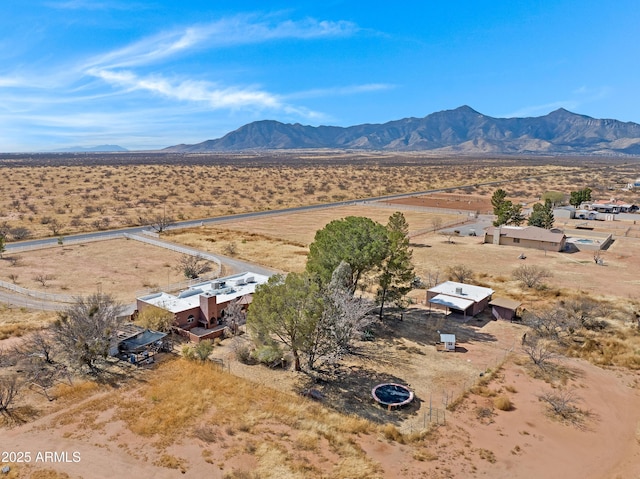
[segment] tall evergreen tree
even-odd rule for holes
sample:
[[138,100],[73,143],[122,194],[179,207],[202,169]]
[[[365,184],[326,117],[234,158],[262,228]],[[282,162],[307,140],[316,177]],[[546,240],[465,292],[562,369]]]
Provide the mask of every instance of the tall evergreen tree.
[[552,203],[550,199],[546,199],[544,204],[537,203],[533,206],[533,210],[528,220],[528,225],[548,229],[552,229],[554,222],[553,207]]
[[316,233],[314,240],[310,247],[306,268],[307,272],[318,276],[322,284],[328,284],[335,269],[344,261],[351,267],[351,274],[350,287],[354,292],[363,275],[378,268],[386,256],[388,239],[387,231],[384,226],[366,217],[349,216],[343,219],[332,221]]
[[412,252],[409,248],[408,225],[404,216],[401,212],[396,212],[390,217],[386,227],[388,234],[388,247],[386,257],[382,263],[377,294],[377,301],[380,305],[379,317],[382,318],[384,303],[400,301],[411,289],[411,284],[415,276],[412,261]]
[[592,197],[591,196],[592,190],[589,188],[585,188],[577,191],[572,191],[570,194],[570,198],[569,203],[573,206],[577,208],[584,202],[591,201]]

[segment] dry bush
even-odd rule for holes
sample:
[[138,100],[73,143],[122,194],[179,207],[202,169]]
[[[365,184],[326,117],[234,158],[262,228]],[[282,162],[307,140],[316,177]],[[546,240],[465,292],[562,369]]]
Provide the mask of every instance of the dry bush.
[[96,382],[90,381],[80,381],[72,384],[66,384],[62,383],[53,387],[53,395],[58,399],[63,399],[77,401],[84,399],[96,392],[100,387]]
[[582,428],[586,419],[592,415],[589,411],[581,409],[576,405],[582,401],[581,397],[577,394],[575,390],[570,388],[559,388],[538,395],[539,400],[545,403],[548,407],[551,414],[565,422],[569,423],[578,427]]
[[493,404],[495,408],[503,411],[509,411],[513,410],[513,404],[510,399],[506,396],[502,395],[504,396],[500,396],[496,397],[493,401]]
[[29,475],[30,479],[68,479],[71,477],[67,473],[61,472],[51,469],[41,469],[32,472],[30,476]]
[[193,436],[207,443],[212,443],[217,441],[219,437],[219,433],[218,433],[217,429],[212,426],[208,425],[204,425],[195,428],[193,432]]
[[404,444],[404,438],[401,432],[394,425],[390,424],[386,424],[381,427],[381,431],[384,437],[388,440],[400,443],[400,444]]
[[171,469],[175,469],[179,470],[182,474],[186,473],[187,469],[185,460],[176,457],[168,454],[162,454],[154,463],[154,465]]
[[481,448],[477,450],[480,457],[481,458],[488,461],[488,462],[492,464],[496,462],[496,458],[494,453],[487,449]]

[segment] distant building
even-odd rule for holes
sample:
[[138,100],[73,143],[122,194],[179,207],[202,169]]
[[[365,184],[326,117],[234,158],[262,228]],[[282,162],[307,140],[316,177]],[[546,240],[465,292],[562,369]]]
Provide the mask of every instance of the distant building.
[[565,245],[566,237],[562,232],[541,228],[534,226],[519,227],[511,226],[502,226],[498,227],[490,226],[485,233],[484,243],[488,243],[496,245],[519,246],[519,247],[532,248],[551,251],[562,251]]
[[196,284],[176,295],[163,292],[156,293],[137,298],[137,309],[141,312],[151,305],[169,311],[175,315],[174,328],[180,334],[189,338],[195,342],[221,336],[226,325],[225,320],[225,310],[231,302],[236,301],[243,305],[245,310],[250,301],[257,286],[268,281],[268,276],[248,272]]
[[637,212],[639,208],[637,205],[612,198],[609,200],[600,200],[589,203],[586,203],[582,205],[586,209],[600,213],[616,214],[621,213],[633,213]]
[[553,209],[553,215],[555,219],[571,219],[575,218],[576,214],[576,208],[573,206],[564,206],[558,207]]

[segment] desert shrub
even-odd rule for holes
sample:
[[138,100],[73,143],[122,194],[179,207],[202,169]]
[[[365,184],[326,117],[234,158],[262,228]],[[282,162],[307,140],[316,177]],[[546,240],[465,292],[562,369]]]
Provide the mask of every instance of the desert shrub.
[[210,340],[203,340],[198,343],[194,346],[187,345],[183,346],[182,351],[184,357],[190,360],[194,360],[205,361],[210,355],[214,348],[213,342]]
[[240,362],[244,364],[255,364],[254,358],[252,354],[252,350],[246,344],[236,346],[234,349],[236,359]]
[[270,366],[276,365],[280,365],[284,363],[283,353],[281,348],[276,344],[268,344],[259,347],[253,351],[252,355],[255,360],[260,363]]
[[510,411],[513,409],[513,405],[510,399],[506,396],[499,396],[494,399],[493,403],[495,408],[504,411]]
[[552,273],[546,268],[535,265],[521,265],[513,271],[512,276],[524,286],[528,288],[539,288],[542,284],[543,280],[552,276]]
[[207,443],[212,443],[217,441],[218,435],[217,431],[212,426],[204,425],[205,426],[196,427],[193,432],[193,435],[197,438]]
[[401,444],[404,443],[404,438],[402,434],[397,427],[392,424],[387,424],[383,426],[381,431],[384,437],[388,440],[397,442]]

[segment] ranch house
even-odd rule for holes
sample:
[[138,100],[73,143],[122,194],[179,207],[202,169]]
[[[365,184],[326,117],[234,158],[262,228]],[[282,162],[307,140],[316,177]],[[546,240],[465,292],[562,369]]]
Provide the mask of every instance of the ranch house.
[[485,232],[484,243],[532,248],[550,251],[561,251],[565,248],[566,236],[562,232],[550,230],[533,226],[520,227],[512,226],[501,226],[499,227],[489,226]]
[[225,321],[225,309],[233,302],[240,303],[245,311],[257,286],[267,282],[268,276],[248,272],[200,283],[192,286],[176,295],[160,292],[137,298],[137,310],[141,312],[151,305],[169,311],[175,315],[174,326],[175,331],[195,342],[222,336],[224,329],[227,325]]

